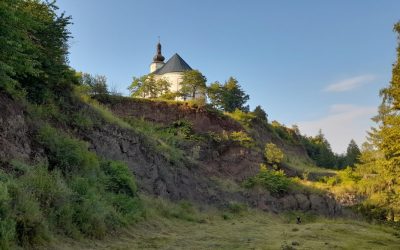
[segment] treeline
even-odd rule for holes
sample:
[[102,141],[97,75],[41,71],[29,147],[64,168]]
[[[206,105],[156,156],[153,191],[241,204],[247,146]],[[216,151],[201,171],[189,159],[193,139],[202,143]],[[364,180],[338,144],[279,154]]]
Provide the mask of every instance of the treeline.
[[205,104],[205,98],[207,97],[210,105],[217,109],[227,112],[232,112],[236,109],[245,111],[249,111],[249,107],[244,104],[249,100],[249,96],[245,93],[239,83],[235,78],[231,77],[226,81],[223,84],[219,82],[214,82],[207,86],[207,79],[199,70],[190,70],[183,72],[181,86],[178,91],[170,91],[171,83],[164,79],[157,79],[154,74],[150,74],[139,77],[134,77],[132,82],[128,89],[132,97],[137,97],[155,99],[175,100],[178,97],[184,100],[188,99],[193,100],[201,101]]
[[337,154],[332,151],[330,144],[321,131],[317,135],[308,137],[306,136],[300,136],[300,141],[304,146],[310,158],[315,162],[317,166],[321,167],[337,169],[343,169],[347,167],[354,167],[359,161],[359,157],[361,153],[359,147],[353,139],[349,142],[346,152],[343,154]]

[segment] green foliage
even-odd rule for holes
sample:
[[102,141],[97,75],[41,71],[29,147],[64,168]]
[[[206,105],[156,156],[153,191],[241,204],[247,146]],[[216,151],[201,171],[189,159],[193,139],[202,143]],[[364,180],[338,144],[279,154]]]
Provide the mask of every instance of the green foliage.
[[289,189],[290,183],[291,183],[290,179],[286,176],[282,170],[276,171],[278,170],[270,170],[263,164],[261,164],[259,173],[255,176],[250,178],[243,183],[244,187],[251,188],[256,186],[260,186],[266,189],[272,193],[270,194],[276,195],[280,195],[286,193]]
[[314,137],[302,137],[301,139],[304,146],[310,158],[314,160],[317,166],[328,168],[336,168],[337,163],[336,162],[336,157],[332,150],[328,141],[325,137],[323,133],[319,130],[319,134]]
[[242,214],[248,210],[248,208],[246,204],[235,202],[230,202],[227,207],[227,211],[233,214]]
[[258,105],[252,112],[259,121],[264,122],[267,124],[268,122],[268,116],[266,112],[264,111],[260,105]]
[[296,127],[292,129],[287,127],[284,125],[274,120],[275,121],[272,121],[270,126],[269,127],[272,131],[275,134],[281,139],[289,143],[295,144],[299,142],[299,133],[297,129],[296,131]]
[[373,215],[377,213],[377,217],[385,217],[385,219],[392,221],[400,221],[400,127],[400,116],[399,112],[400,108],[400,22],[394,25],[394,30],[397,34],[398,42],[396,63],[393,65],[392,76],[389,86],[381,90],[382,102],[378,114],[373,120],[378,123],[378,128],[372,130],[369,137],[369,143],[366,144],[360,157],[360,164],[356,164],[356,171],[360,173],[363,177],[360,183],[362,189],[362,193],[367,196],[367,200],[363,204],[365,209]]
[[190,70],[184,72],[182,78],[180,93],[180,94],[184,99],[189,98],[194,99],[205,96],[206,88],[206,82],[207,80],[205,76],[201,74],[201,72],[197,70]]
[[[55,133],[55,129],[45,126],[41,131],[41,136],[48,135],[52,136],[50,140],[41,141],[54,159],[49,161],[50,165],[42,165],[32,166],[16,163],[15,167],[19,169],[18,175],[2,175],[0,185],[0,211],[1,215],[0,226],[0,245],[5,249],[10,248],[15,244],[27,247],[37,246],[48,242],[54,234],[60,233],[76,238],[83,236],[98,238],[104,237],[108,231],[133,222],[139,219],[142,213],[141,202],[137,195],[137,188],[132,174],[128,169],[126,165],[120,162],[106,161],[101,161],[93,154],[89,152],[82,142],[68,137],[63,134]],[[54,151],[54,147],[59,147],[63,149]]]
[[55,129],[47,125],[39,129],[38,140],[48,151],[50,165],[62,171],[62,173],[67,175],[82,172],[96,172],[99,166],[99,162],[95,154],[89,152],[87,143],[71,138],[61,133]]
[[98,75],[92,76],[91,74],[85,73],[79,73],[78,76],[79,83],[87,90],[87,94],[92,96],[95,95],[105,95],[109,94],[108,88],[107,85],[107,79],[106,77],[102,75]]
[[166,129],[168,132],[178,136],[178,137],[188,139],[194,138],[193,124],[190,121],[186,120],[182,119],[184,120],[179,120],[175,121],[168,127]]
[[66,28],[71,22],[71,18],[64,15],[65,14],[58,15],[56,6],[52,3],[41,1],[5,0],[0,3],[1,34],[0,39],[0,44],[1,50],[0,55],[0,87],[13,94],[21,93],[25,93],[30,101],[38,103],[44,103],[52,96],[58,96],[67,94],[71,89],[71,85],[76,82],[73,71],[68,68],[67,61],[67,55],[68,41],[70,34]]
[[361,179],[360,175],[358,173],[354,172],[352,168],[348,167],[340,171],[337,171],[337,174],[333,176],[326,176],[321,180],[331,186],[346,185],[352,184],[351,185],[358,183]]
[[284,154],[280,148],[273,143],[268,143],[265,145],[264,154],[264,155],[268,163],[275,166],[280,163],[283,159],[284,158]]
[[253,140],[246,132],[242,131],[233,131],[235,132],[231,132],[228,137],[229,137],[229,140],[236,142],[237,142],[241,145],[248,148],[252,147],[254,145],[254,141]]
[[250,112],[245,112],[239,109],[235,109],[233,112],[229,113],[224,113],[233,119],[237,121],[246,127],[250,127],[252,122],[255,118],[255,115]]
[[215,82],[210,85],[207,90],[208,96],[212,105],[216,108],[222,110],[226,112],[232,112],[238,109],[244,111],[248,111],[249,107],[243,105],[249,100],[249,96],[244,92],[236,79],[231,76],[223,85],[218,82]]
[[106,175],[104,183],[106,190],[115,193],[120,194],[124,194],[128,196],[134,197],[136,195],[137,189],[136,185],[133,178],[132,174],[124,163],[120,162],[114,162],[103,162],[102,168]]
[[350,166],[354,168],[355,164],[359,163],[359,157],[361,153],[361,152],[358,146],[354,140],[351,140],[348,146],[346,151],[346,155],[345,162],[346,166]]
[[138,78],[134,77],[132,83],[128,88],[131,93],[131,97],[153,98],[162,98],[171,99],[177,95],[170,92],[170,83],[164,79],[160,79],[156,80],[154,74],[148,74],[150,75],[145,75]]
[[145,135],[146,140],[144,142],[147,146],[151,147],[156,151],[164,155],[171,163],[181,166],[185,160],[185,156],[186,152],[179,147],[186,140],[197,140],[201,138],[192,133],[192,126],[189,121],[183,120],[177,121],[169,126],[163,126],[148,122],[142,119],[129,118],[124,120],[136,131],[141,133]]

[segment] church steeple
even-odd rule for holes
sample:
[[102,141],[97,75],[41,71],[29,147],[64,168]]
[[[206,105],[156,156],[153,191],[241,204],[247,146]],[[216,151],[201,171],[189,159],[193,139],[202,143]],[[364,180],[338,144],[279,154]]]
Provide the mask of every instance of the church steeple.
[[161,46],[160,40],[157,45],[157,53],[153,58],[153,62],[164,62],[165,58],[163,55],[162,57]]
[[161,51],[162,47],[160,42],[160,38],[158,38],[158,42],[156,47],[157,49],[156,55],[153,57],[153,61],[150,66],[150,73],[152,73],[158,69],[164,66],[165,62],[164,64],[165,57],[163,56]]

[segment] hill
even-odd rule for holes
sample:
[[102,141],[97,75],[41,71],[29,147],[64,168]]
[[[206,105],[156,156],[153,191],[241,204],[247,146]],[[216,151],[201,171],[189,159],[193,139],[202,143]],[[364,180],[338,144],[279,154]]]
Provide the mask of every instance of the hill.
[[[256,119],[245,125],[224,114],[206,107],[180,103],[163,102],[108,96],[99,99],[103,105],[94,100],[73,95],[70,103],[51,107],[57,112],[45,112],[36,106],[19,103],[3,92],[0,97],[0,105],[3,112],[1,118],[0,153],[2,161],[2,170],[17,179],[32,174],[20,164],[28,164],[38,169],[37,162],[47,162],[48,166],[59,168],[59,159],[55,159],[50,144],[55,142],[45,142],[49,137],[63,134],[78,141],[85,141],[88,149],[102,159],[126,163],[135,177],[139,192],[145,205],[129,206],[130,212],[135,212],[134,220],[143,221],[133,228],[134,232],[160,216],[168,223],[173,223],[175,230],[180,230],[187,223],[203,223],[208,230],[217,230],[212,224],[236,223],[258,228],[263,225],[250,219],[252,215],[265,216],[266,224],[270,219],[276,226],[291,227],[295,217],[287,217],[286,223],[271,213],[263,215],[252,208],[277,213],[294,212],[312,225],[311,230],[321,224],[318,216],[350,216],[330,193],[302,186],[297,182],[291,182],[290,187],[283,191],[273,192],[261,186],[254,188],[247,188],[242,184],[259,173],[259,164],[265,161],[260,145],[270,142],[274,142],[281,147],[288,157],[282,168],[293,173],[302,172],[294,167],[298,161],[310,164],[310,160],[301,144],[285,141]],[[57,134],[48,134],[45,139],[38,137],[46,124],[51,124]],[[84,234],[88,233],[96,238],[120,230],[113,229],[107,233],[78,230]],[[48,192],[42,185],[29,187],[36,191],[30,194],[40,200],[45,193],[37,197],[38,187],[40,192]],[[36,245],[37,232],[21,244]],[[161,198],[175,202],[179,205],[158,205]],[[53,236],[60,237],[65,246],[85,243],[68,243],[62,233]],[[282,244],[287,241],[285,237],[279,236],[274,244]],[[248,137],[231,137],[232,133],[241,132]],[[165,225],[157,223],[155,230],[162,230]],[[60,152],[58,157],[62,158],[67,152]],[[159,243],[143,243],[156,247]],[[162,206],[151,213],[153,206]],[[68,142],[61,142],[57,147],[62,147]],[[46,226],[59,228],[55,223]],[[158,197],[156,200],[145,197]],[[328,223],[341,223],[334,220]],[[199,209],[206,212],[195,212]]]

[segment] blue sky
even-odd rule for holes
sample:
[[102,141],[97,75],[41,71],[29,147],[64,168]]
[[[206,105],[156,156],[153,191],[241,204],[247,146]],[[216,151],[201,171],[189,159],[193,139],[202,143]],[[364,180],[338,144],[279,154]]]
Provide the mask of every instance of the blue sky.
[[200,70],[211,82],[218,80],[222,82],[230,76],[237,78],[245,91],[250,95],[250,108],[260,105],[267,111],[270,120],[276,120],[288,126],[297,123],[304,134],[313,135],[321,128],[336,152],[343,152],[352,137],[360,144],[364,141],[365,131],[373,124],[370,119],[375,113],[380,100],[378,96],[379,89],[387,85],[391,74],[391,66],[395,60],[396,37],[392,30],[393,24],[400,20],[400,0],[352,0],[320,1],[314,0],[252,1],[204,0],[200,1],[178,0],[134,0],[107,1],[103,0],[58,0],[60,9],[73,17],[70,63],[76,70],[107,76],[109,84],[125,94],[133,76],[140,76],[148,73],[158,36],[160,36],[164,55],[167,59],[177,51],[193,68]]

